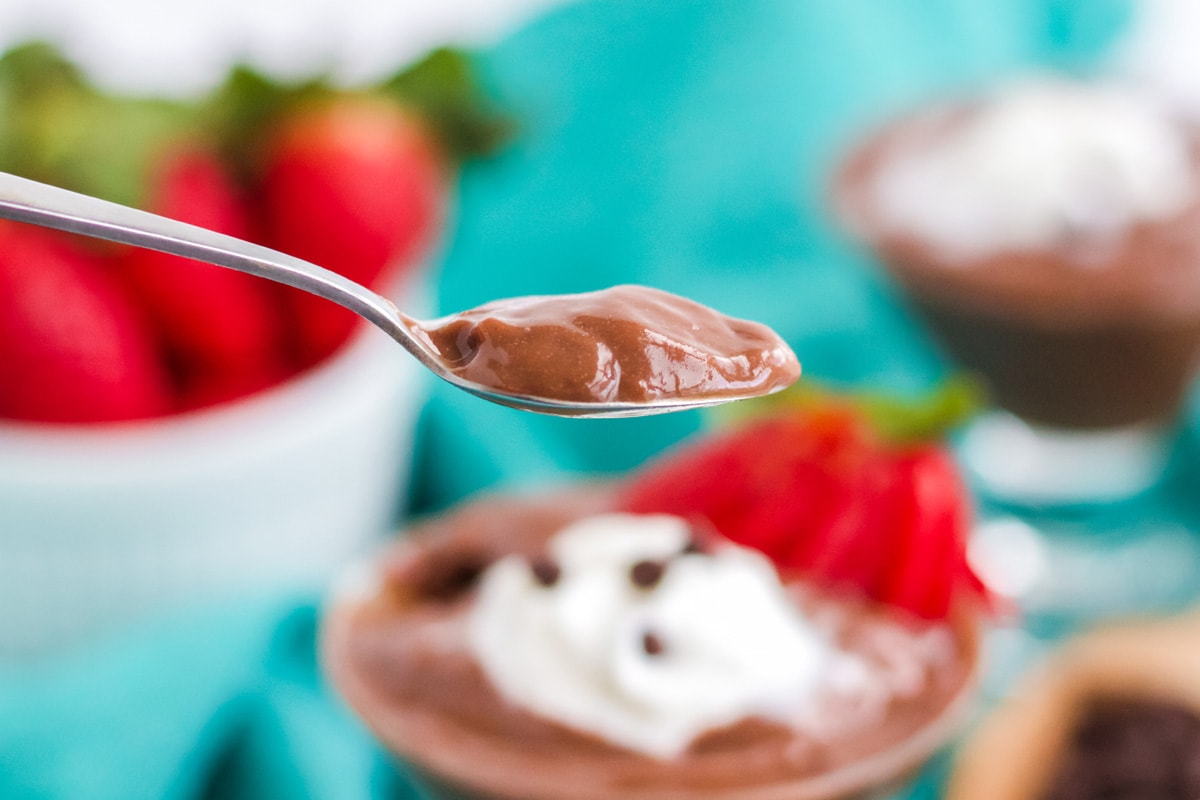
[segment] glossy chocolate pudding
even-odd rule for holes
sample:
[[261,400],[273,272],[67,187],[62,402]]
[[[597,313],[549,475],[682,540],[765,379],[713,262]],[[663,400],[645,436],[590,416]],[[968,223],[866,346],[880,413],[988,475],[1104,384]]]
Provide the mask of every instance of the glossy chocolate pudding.
[[1200,797],[1200,715],[1190,708],[1154,699],[1113,697],[1094,701],[1078,721],[1042,800],[1107,800],[1111,798],[1155,798],[1159,800],[1191,800]]
[[[1063,223],[1052,242],[1031,246],[1002,246],[985,251],[959,252],[888,219],[872,195],[881,171],[910,153],[938,147],[942,136],[969,122],[985,107],[982,101],[929,110],[888,126],[853,153],[838,176],[834,193],[839,214],[855,236],[870,245],[956,363],[987,380],[995,404],[1030,422],[1067,429],[1101,429],[1137,423],[1169,421],[1176,413],[1195,373],[1200,346],[1200,195],[1159,218],[1131,220],[1110,230]],[[1200,177],[1200,148],[1192,136],[1186,139],[1189,159],[1184,169]]]
[[[661,759],[638,753],[532,713],[507,701],[496,691],[464,643],[466,618],[476,599],[476,585],[488,564],[512,552],[526,556],[539,581],[554,583],[553,567],[537,568],[548,538],[566,523],[607,510],[612,499],[601,489],[538,499],[491,499],[471,504],[418,529],[381,562],[377,584],[333,607],[322,640],[326,665],[336,687],[387,746],[418,769],[444,797],[509,800],[684,800],[688,798],[810,800],[857,797],[907,775],[949,737],[968,697],[978,656],[973,623],[938,628],[932,633],[897,620],[887,610],[789,585],[788,594],[814,619],[836,620],[839,647],[896,668],[887,697],[827,700],[837,724],[816,736],[776,722],[754,717],[699,735],[680,757]],[[648,654],[663,646],[647,638]]]
[[527,297],[498,301],[419,326],[418,330],[451,370],[470,381],[507,394],[583,403],[644,403],[675,398],[734,398],[764,395],[791,385],[800,375],[800,366],[791,351],[774,332],[761,324],[730,318],[696,302],[656,289],[627,285],[585,294]]

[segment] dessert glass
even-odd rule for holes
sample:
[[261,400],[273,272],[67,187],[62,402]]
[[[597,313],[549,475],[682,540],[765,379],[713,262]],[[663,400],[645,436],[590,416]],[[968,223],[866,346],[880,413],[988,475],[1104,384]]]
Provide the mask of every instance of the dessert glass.
[[[755,726],[742,720],[731,729],[703,734],[677,761],[642,755],[512,706],[493,687],[478,665],[458,651],[454,620],[476,601],[474,581],[486,563],[512,552],[532,559],[552,529],[609,508],[609,496],[605,490],[580,490],[551,496],[479,500],[417,529],[376,562],[349,575],[335,593],[323,627],[322,656],[332,683],[388,749],[405,761],[436,797],[452,800],[839,800],[882,796],[897,789],[955,734],[972,704],[979,666],[978,616],[964,611],[947,628],[955,643],[954,680],[888,707],[879,740],[866,745],[865,731],[836,740],[843,756],[813,761],[807,747],[824,747],[797,734],[794,755],[781,755],[776,740],[740,737]],[[440,642],[428,651],[404,641],[408,623],[420,625]]]
[[[841,219],[854,237],[869,247],[954,362],[984,380],[996,407],[966,427],[958,454],[984,497],[1004,513],[981,526],[989,537],[1013,542],[1014,532],[1028,543],[1031,557],[1015,579],[1028,609],[1076,619],[1117,610],[1177,608],[1193,596],[1193,581],[1182,575],[1163,576],[1173,584],[1145,580],[1157,563],[1197,564],[1200,553],[1187,531],[1146,530],[1139,519],[1116,519],[1113,503],[1141,496],[1160,483],[1169,459],[1173,436],[1200,358],[1200,142],[1178,122],[1130,89],[1042,76],[984,97],[929,107],[883,127],[850,154],[836,178],[833,198]],[[1099,559],[1110,565],[1114,583],[1102,585]],[[919,176],[913,164],[938,164],[939,172]],[[944,229],[924,210],[933,208],[947,220]],[[1103,595],[1104,609],[1088,606]]]
[[[1040,503],[1110,500],[1134,494],[1155,482],[1163,464],[1166,431],[1176,420],[1200,358],[1200,143],[1157,107],[1121,90],[1043,79],[1049,88],[1016,84],[1010,96],[946,104],[891,123],[856,149],[843,165],[834,191],[838,211],[851,232],[871,248],[955,362],[982,377],[1001,413],[987,418],[967,436],[962,455],[989,489],[1012,500]],[[1142,139],[1135,145],[1090,142],[1070,128],[1121,114],[1137,115],[1141,129],[1121,132]],[[897,208],[907,200],[918,206],[940,190],[973,209],[957,210],[946,200],[944,235],[931,221]],[[955,148],[955,159],[927,178],[908,163],[940,148]],[[1074,153],[1075,137],[1084,155],[1044,180],[1036,172],[1055,170],[1055,156]],[[1174,161],[1121,151],[1175,147]],[[1057,101],[1105,106],[1072,113],[1050,108]],[[1125,158],[1117,167],[1089,162]],[[1035,103],[1018,94],[1045,92]],[[1183,184],[1169,174],[1184,172]]]

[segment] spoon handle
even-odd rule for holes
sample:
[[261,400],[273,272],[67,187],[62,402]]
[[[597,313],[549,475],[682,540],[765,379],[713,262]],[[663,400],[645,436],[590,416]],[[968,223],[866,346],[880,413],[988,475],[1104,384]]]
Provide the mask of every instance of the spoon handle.
[[0,172],[0,217],[96,238],[148,248],[240,271],[288,285],[320,296],[349,309],[384,330],[419,358],[428,357],[413,338],[403,316],[391,301],[338,274],[303,260],[226,235],[150,213],[6,173]]

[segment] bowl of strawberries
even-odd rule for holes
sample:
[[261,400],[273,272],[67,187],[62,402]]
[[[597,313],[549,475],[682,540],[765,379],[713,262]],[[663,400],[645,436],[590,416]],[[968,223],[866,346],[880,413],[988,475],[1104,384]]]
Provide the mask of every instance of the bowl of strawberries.
[[[96,242],[18,223],[0,222],[0,607],[0,659],[51,652],[171,606],[268,588],[312,586],[391,527],[403,503],[413,432],[423,396],[420,371],[391,340],[340,307],[300,291],[240,273],[152,251]],[[434,254],[444,235],[454,157],[496,132],[482,116],[463,113],[467,64],[459,55],[442,50],[377,86],[352,91],[318,80],[286,85],[240,67],[210,97],[187,101],[118,97],[103,93],[51,49],[33,44],[0,57],[0,101],[7,121],[0,131],[0,169],[57,184],[266,245],[334,270],[420,312]]]

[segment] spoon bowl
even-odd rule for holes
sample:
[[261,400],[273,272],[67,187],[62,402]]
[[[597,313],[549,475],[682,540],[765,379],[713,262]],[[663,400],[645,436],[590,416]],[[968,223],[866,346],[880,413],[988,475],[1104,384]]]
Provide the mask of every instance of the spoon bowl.
[[[465,377],[454,359],[448,359],[430,340],[424,323],[401,312],[390,300],[330,270],[274,250],[179,221],[13,175],[0,172],[0,217],[92,237],[156,250],[240,271],[310,292],[345,307],[382,329],[428,370],[449,383],[483,399],[509,407],[544,414],[571,417],[623,417],[642,416],[702,407],[779,390],[799,376],[795,358],[781,341],[769,357],[785,367],[783,380],[733,390],[721,383],[716,391],[667,392],[642,400],[599,398],[584,401],[525,393]],[[693,347],[684,354],[687,359],[703,358],[706,354]],[[503,354],[506,360],[523,358],[519,347]],[[696,303],[689,307],[716,314]]]
[[732,397],[686,398],[674,398],[645,403],[614,401],[598,403],[556,400],[503,392],[481,387],[450,372],[440,376],[457,387],[491,402],[516,409],[557,416],[602,419],[637,417],[715,406],[737,399]]

